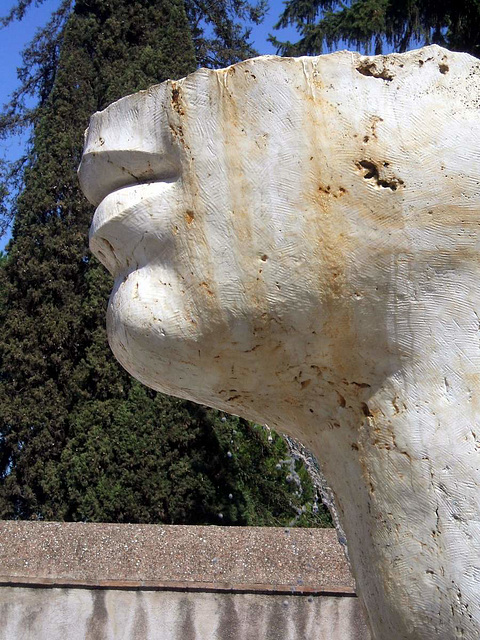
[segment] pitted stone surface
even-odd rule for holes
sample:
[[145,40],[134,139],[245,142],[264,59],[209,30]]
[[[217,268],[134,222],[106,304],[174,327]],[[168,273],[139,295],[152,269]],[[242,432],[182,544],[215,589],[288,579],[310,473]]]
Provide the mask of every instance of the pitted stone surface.
[[156,389],[228,411],[292,434],[314,452],[335,495],[339,518],[346,534],[353,570],[375,637],[380,640],[477,640],[480,635],[480,196],[480,61],[433,46],[399,55],[365,57],[348,51],[314,58],[257,58],[220,71],[202,70],[180,81],[170,81],[117,102],[92,118],[79,175],[86,195],[98,206],[91,229],[91,248],[116,278],[107,318],[110,343],[119,361],[142,382]]

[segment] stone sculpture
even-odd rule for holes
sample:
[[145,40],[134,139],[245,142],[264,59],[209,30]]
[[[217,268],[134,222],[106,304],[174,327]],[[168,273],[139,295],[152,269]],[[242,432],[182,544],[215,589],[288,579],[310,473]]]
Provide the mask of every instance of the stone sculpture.
[[294,435],[315,453],[334,492],[360,594],[366,607],[374,638],[383,640],[480,638],[480,142],[480,61],[433,46],[400,55],[368,57],[346,51],[314,58],[259,57],[219,71],[202,69],[178,82],[170,81],[119,101],[92,117],[79,176],[85,193],[98,208],[91,228],[91,248],[116,279],[106,320],[113,353],[130,373],[152,388],[234,413]]

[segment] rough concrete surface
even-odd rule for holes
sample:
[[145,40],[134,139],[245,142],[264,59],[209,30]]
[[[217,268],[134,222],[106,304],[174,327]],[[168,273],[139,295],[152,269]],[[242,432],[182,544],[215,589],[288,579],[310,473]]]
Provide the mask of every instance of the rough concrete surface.
[[334,530],[215,527],[18,522],[0,522],[0,640],[369,640],[361,606],[354,594],[352,578]]
[[326,592],[354,593],[354,583],[342,550],[332,529],[295,529],[248,527],[184,526],[164,526],[156,525],[11,522],[0,522],[0,583],[9,583],[135,586],[159,586],[177,588],[199,588],[247,590]]

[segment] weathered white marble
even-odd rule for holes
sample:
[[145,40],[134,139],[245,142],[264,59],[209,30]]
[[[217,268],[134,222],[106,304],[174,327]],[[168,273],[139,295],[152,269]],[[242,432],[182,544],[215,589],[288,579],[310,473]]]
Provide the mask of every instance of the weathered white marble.
[[79,176],[86,195],[98,208],[91,229],[91,248],[116,278],[107,316],[111,348],[125,368],[149,387],[235,413],[295,435],[315,452],[334,491],[353,566],[375,637],[382,640],[477,640],[480,635],[480,61],[465,54],[453,53],[434,46],[400,55],[368,58],[347,51],[315,58],[260,57],[220,71],[200,70],[182,81],[165,83],[121,100],[92,117]]

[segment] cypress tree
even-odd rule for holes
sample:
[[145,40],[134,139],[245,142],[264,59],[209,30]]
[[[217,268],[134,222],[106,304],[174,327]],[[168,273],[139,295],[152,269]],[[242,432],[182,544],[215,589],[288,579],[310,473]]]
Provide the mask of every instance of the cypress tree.
[[91,401],[101,402],[108,397],[121,397],[131,384],[109,356],[102,327],[106,299],[110,285],[102,269],[88,254],[86,235],[93,211],[77,188],[76,171],[81,155],[84,130],[90,114],[122,96],[172,76],[180,77],[195,69],[196,61],[182,2],[169,0],[154,3],[97,0],[93,2],[78,2],[65,25],[58,59],[45,60],[46,76],[51,79],[51,88],[44,86],[46,96],[40,105],[34,131],[30,162],[24,177],[24,188],[18,199],[12,242],[6,267],[8,312],[4,321],[0,351],[2,382],[0,393],[4,482],[2,488],[3,516],[62,518],[65,510],[65,484],[62,475],[61,452],[73,432],[79,405]]
[[[93,211],[79,191],[76,175],[83,144],[83,133],[90,115],[122,96],[166,79],[184,76],[196,68],[195,49],[183,0],[77,0],[73,8],[64,1],[47,28],[27,51],[26,60],[36,70],[24,76],[35,84],[39,102],[30,118],[34,125],[30,155],[17,172],[23,186],[15,204],[15,223],[7,260],[0,267],[0,315],[3,325],[0,343],[0,517],[131,522],[282,524],[295,520],[307,524],[319,521],[311,510],[315,495],[304,471],[297,465],[294,476],[304,480],[291,483],[285,441],[239,419],[158,394],[137,384],[114,360],[107,345],[104,324],[106,303],[112,284],[104,269],[87,251],[87,233]],[[4,115],[3,128],[13,130],[22,111],[18,101]],[[309,504],[306,514],[300,507]]]

